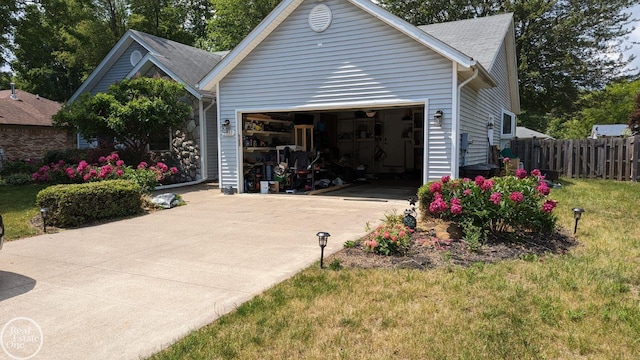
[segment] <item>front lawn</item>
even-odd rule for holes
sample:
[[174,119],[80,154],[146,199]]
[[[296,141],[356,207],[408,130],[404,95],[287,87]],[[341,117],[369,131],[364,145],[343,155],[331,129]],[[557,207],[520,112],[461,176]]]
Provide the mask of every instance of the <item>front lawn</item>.
[[24,237],[32,236],[42,232],[38,229],[31,225],[31,220],[39,214],[39,210],[35,204],[37,193],[46,186],[40,185],[7,186],[0,186],[0,215],[2,215],[6,231],[5,240],[13,240]]
[[580,221],[577,237],[580,244],[565,255],[552,255],[488,264],[477,263],[469,267],[452,266],[431,270],[364,270],[360,269],[320,270],[316,264],[242,305],[235,311],[184,338],[151,359],[284,359],[289,358],[328,359],[542,359],[566,359],[577,358],[600,359],[636,359],[640,351],[640,230],[636,220],[640,217],[640,184],[595,180],[572,180],[563,181],[563,188],[552,190],[552,197],[559,201],[557,211],[562,227],[573,230],[574,221],[571,209],[577,205],[587,210]]

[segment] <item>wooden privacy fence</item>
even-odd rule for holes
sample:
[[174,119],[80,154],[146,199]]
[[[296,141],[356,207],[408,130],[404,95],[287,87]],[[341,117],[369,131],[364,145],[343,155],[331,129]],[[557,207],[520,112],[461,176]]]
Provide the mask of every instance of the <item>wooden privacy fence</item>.
[[529,171],[535,168],[543,170],[555,170],[564,177],[573,178],[596,178],[626,181],[640,181],[640,135],[635,137],[570,140],[516,139],[511,140],[511,152],[519,158],[525,169]]

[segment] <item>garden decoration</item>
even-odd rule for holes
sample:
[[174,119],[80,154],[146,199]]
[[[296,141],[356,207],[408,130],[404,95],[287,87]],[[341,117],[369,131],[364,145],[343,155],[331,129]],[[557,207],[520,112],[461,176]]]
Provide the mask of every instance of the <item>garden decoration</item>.
[[574,234],[576,234],[578,225],[578,223],[582,215],[585,211],[583,208],[579,208],[577,207],[572,209],[574,213],[575,225],[574,230]]
[[417,225],[416,217],[415,205],[417,201],[417,198],[412,196],[409,200],[408,199],[411,208],[404,211],[404,215],[403,222],[404,225],[411,229],[415,229]]
[[326,247],[328,238],[330,234],[326,232],[319,232],[315,235],[318,237],[319,245],[321,249],[320,267],[323,268],[323,260],[324,248]]

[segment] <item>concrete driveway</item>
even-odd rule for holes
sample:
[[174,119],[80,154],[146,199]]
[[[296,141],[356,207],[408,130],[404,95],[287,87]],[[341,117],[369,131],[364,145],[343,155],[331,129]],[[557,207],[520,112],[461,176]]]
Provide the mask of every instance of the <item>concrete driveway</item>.
[[363,235],[366,222],[376,223],[391,209],[404,210],[407,201],[347,201],[343,198],[293,195],[223,195],[217,190],[201,186],[182,193],[188,205],[136,218],[9,242],[0,253],[0,321],[2,345],[0,359],[25,358],[35,354],[34,359],[136,359],[156,352],[192,330],[209,323],[259,293],[317,261],[320,252],[315,235],[319,230],[331,233],[325,254],[340,250],[344,241],[357,239]]

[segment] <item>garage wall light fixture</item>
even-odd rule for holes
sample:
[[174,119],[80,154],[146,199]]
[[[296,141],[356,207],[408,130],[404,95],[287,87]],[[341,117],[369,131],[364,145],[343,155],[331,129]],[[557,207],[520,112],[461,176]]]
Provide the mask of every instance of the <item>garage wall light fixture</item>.
[[233,130],[231,130],[231,124],[229,119],[227,119],[223,121],[221,125],[221,131],[223,136],[233,136],[234,134]]
[[441,110],[437,110],[434,115],[434,126],[439,127],[443,126],[442,125],[443,115],[443,111]]
[[365,112],[366,116],[369,118],[375,117],[377,112],[374,110],[370,110]]

